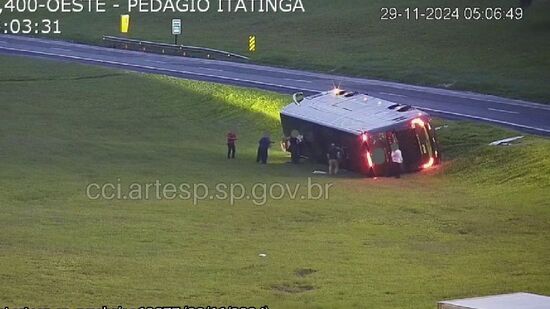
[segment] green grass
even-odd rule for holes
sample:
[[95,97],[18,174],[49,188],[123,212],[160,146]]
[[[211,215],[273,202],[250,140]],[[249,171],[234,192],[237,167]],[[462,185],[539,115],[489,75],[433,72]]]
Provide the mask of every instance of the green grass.
[[[547,38],[550,34],[550,0],[537,0],[526,12],[522,21],[487,21],[483,22],[463,21],[402,21],[384,22],[380,20],[380,7],[446,7],[467,6],[450,0],[438,1],[434,0],[408,1],[403,0],[381,1],[348,0],[344,1],[317,0],[304,2],[307,13],[270,15],[254,14],[132,14],[131,37],[156,41],[173,42],[170,32],[170,20],[174,17],[183,18],[184,28],[183,43],[223,49],[248,55],[247,46],[248,34],[257,35],[258,52],[251,55],[253,60],[262,63],[351,75],[362,76],[456,89],[463,89],[549,103],[550,42]],[[119,15],[127,11],[125,2],[120,11],[112,10],[100,15],[80,14],[56,16],[62,20],[63,32],[61,38],[90,43],[101,43],[101,35],[119,35]],[[469,6],[486,7],[509,7],[517,5],[517,0],[485,0],[468,3]],[[19,18],[38,18],[55,16],[26,14]],[[2,17],[8,21],[11,16],[5,12]]]
[[[490,126],[464,122],[443,122],[449,126],[438,131],[446,161],[439,169],[396,179],[365,179],[352,175],[336,177],[314,176],[314,182],[334,184],[329,201],[272,200],[265,206],[256,206],[250,201],[240,201],[231,207],[227,201],[204,201],[193,207],[189,201],[150,200],[138,201],[89,201],[84,194],[87,183],[121,182],[124,186],[132,182],[240,183],[250,186],[255,182],[305,184],[312,171],[322,167],[310,165],[290,166],[286,155],[274,148],[271,164],[262,168],[254,163],[256,142],[264,130],[280,135],[277,112],[290,98],[266,92],[76,65],[0,56],[0,110],[0,305],[11,306],[75,307],[207,304],[269,305],[273,308],[434,308],[438,300],[520,291],[550,294],[550,176],[550,140],[531,136],[512,147],[488,147],[490,141],[517,133]],[[236,127],[240,134],[238,160],[229,162],[225,158],[224,134],[228,127]]]

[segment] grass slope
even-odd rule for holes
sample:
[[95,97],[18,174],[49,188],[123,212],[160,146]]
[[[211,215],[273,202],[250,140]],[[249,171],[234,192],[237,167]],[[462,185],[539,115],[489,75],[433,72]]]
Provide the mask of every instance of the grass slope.
[[[409,1],[403,0],[381,1],[348,0],[344,1],[323,0],[305,1],[306,13],[269,15],[255,14],[132,14],[132,23],[130,37],[167,42],[173,41],[170,31],[170,20],[174,17],[184,18],[184,44],[213,47],[246,54],[248,34],[257,34],[258,52],[250,56],[255,60],[264,63],[338,73],[364,76],[458,89],[464,89],[513,97],[532,99],[546,103],[550,102],[550,93],[547,87],[550,69],[550,42],[547,38],[550,33],[550,0],[538,0],[526,11],[524,20],[518,21],[400,21],[384,22],[380,20],[380,7],[395,7],[403,9],[407,7],[442,7],[471,6],[484,8],[517,6],[518,0],[487,0],[465,3],[449,0],[440,1],[430,0]],[[56,17],[62,20],[63,38],[82,42],[101,43],[101,35],[118,35],[120,14],[127,12],[125,2],[120,11],[112,10],[100,15],[66,14],[59,16],[24,14],[15,17],[28,18]],[[3,12],[4,20],[14,16]]]
[[[256,141],[264,129],[278,135],[277,111],[289,98],[264,92],[84,66],[14,58],[0,57],[0,109],[0,303],[7,306],[118,306],[208,304],[268,305],[272,308],[434,308],[437,300],[518,291],[550,294],[550,189],[550,141],[530,136],[517,146],[497,148],[485,145],[492,140],[515,134],[498,128],[464,122],[446,122],[450,127],[439,130],[446,161],[443,167],[426,174],[409,175],[401,179],[364,179],[351,175],[332,179],[319,176],[314,181],[334,184],[329,201],[287,200],[271,201],[265,206],[256,206],[250,201],[241,201],[230,207],[226,201],[205,201],[195,207],[186,201],[89,201],[83,192],[89,182],[155,182],[241,182],[250,187],[255,182],[304,184],[315,167],[308,164],[297,167],[286,165],[287,156],[274,150],[272,164],[260,169],[254,162]],[[238,160],[229,163],[224,157],[224,133],[228,127],[237,127],[240,134]]]

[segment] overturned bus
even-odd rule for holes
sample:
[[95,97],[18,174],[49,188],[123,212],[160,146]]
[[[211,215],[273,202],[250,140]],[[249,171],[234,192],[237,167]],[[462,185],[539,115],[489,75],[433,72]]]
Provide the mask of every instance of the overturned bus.
[[327,162],[326,154],[331,144],[335,144],[343,150],[343,156],[340,167],[372,177],[389,175],[391,167],[391,151],[398,148],[402,151],[404,172],[412,172],[429,168],[440,163],[441,159],[434,129],[430,123],[429,115],[408,105],[398,104],[355,92],[337,89],[304,98],[302,94],[294,94],[294,103],[285,107],[280,114],[282,124],[285,136],[289,136],[295,130],[299,131],[302,137],[300,148],[301,155],[321,163]]

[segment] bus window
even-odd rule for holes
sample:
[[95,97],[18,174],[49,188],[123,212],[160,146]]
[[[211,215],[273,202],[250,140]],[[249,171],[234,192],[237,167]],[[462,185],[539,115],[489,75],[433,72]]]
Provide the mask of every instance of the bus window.
[[387,148],[388,146],[386,137],[385,133],[378,133],[380,134],[376,134],[373,138],[373,142],[371,144],[371,151],[373,162],[376,165],[381,165],[385,164],[388,160],[387,155],[386,157],[387,152]]

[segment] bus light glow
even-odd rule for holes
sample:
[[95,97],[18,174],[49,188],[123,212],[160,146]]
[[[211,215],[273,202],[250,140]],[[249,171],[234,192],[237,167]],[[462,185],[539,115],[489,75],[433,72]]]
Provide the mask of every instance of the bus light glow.
[[433,157],[430,157],[429,161],[421,167],[424,169],[428,169],[431,168],[434,164],[435,161]]
[[339,95],[340,95],[343,90],[342,89],[338,87],[334,87],[332,91],[333,94],[338,96]]
[[367,133],[363,133],[361,136],[362,141],[365,143],[368,141],[368,135]]
[[418,125],[424,127],[425,125],[424,121],[420,118],[416,118],[412,120],[411,123],[412,128],[414,129],[416,125]]
[[367,151],[366,155],[369,168],[372,168],[373,167],[373,163],[372,158],[370,152]]

